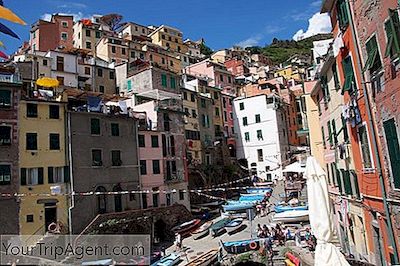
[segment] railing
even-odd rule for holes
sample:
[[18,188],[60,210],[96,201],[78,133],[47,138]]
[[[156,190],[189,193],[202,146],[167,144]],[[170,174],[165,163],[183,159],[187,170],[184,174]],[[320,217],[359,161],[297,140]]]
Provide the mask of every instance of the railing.
[[15,83],[21,83],[21,80],[20,75],[15,74],[11,75],[0,74],[0,82]]

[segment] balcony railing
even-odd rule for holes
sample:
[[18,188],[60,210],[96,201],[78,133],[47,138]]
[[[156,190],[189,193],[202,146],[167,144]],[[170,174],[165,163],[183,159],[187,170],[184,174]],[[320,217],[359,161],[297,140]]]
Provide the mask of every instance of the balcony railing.
[[21,80],[20,75],[16,74],[9,75],[5,74],[0,74],[0,82],[13,83],[21,83]]

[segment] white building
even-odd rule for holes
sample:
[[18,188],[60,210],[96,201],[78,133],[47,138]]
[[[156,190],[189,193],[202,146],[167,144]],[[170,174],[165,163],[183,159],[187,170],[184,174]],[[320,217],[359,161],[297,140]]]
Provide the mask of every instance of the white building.
[[241,97],[234,100],[234,111],[236,115],[234,122],[235,131],[237,136],[237,160],[246,159],[252,175],[256,175],[262,179],[270,181],[282,177],[282,165],[289,157],[288,153],[289,149],[284,104],[278,95],[259,95],[246,98]]
[[51,77],[59,80],[61,86],[66,86],[76,88],[78,87],[77,55],[72,54],[59,51],[48,51],[45,56],[51,59]]

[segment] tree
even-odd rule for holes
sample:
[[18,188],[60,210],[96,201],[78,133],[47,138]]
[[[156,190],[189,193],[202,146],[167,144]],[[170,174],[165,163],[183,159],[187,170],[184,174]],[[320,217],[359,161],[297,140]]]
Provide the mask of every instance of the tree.
[[105,15],[100,18],[100,21],[106,25],[108,25],[112,31],[114,31],[122,25],[123,25],[121,22],[123,18],[123,16],[118,14],[107,14],[109,15]]
[[206,57],[210,57],[213,52],[213,51],[210,47],[206,46],[204,42],[203,41],[200,45],[200,50],[201,54],[205,55]]

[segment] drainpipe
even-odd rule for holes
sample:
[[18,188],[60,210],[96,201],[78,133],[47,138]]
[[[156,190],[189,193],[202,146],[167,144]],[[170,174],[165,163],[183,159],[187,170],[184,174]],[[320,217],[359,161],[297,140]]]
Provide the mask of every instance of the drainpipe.
[[72,151],[71,132],[71,113],[67,111],[67,119],[68,127],[67,125],[68,135],[68,153],[69,161],[70,181],[70,185],[71,201],[71,205],[68,209],[69,227],[69,233],[72,234],[72,210],[74,207],[74,183],[73,170],[72,161],[73,163],[72,156]]
[[[371,129],[373,149],[374,154],[376,158],[377,169],[379,174],[379,179],[381,187],[382,199],[387,219],[388,234],[390,243],[393,248],[394,264],[399,264],[399,260],[396,242],[395,239],[391,217],[391,212],[390,212],[387,200],[387,195],[384,178],[383,171],[380,159],[381,157],[379,153],[380,148],[377,142],[377,135],[374,121],[372,115],[369,96],[364,74],[362,70],[361,63],[361,55],[359,47],[359,43],[357,42],[356,35],[355,27],[349,1],[346,1],[346,10],[349,16],[349,23],[352,31],[352,35],[353,41],[356,47],[356,62],[358,62],[357,67],[361,74],[363,90],[363,96],[365,99],[365,103],[367,111],[369,125]],[[398,0],[398,1],[400,5],[400,0]]]

